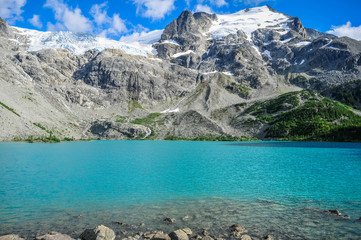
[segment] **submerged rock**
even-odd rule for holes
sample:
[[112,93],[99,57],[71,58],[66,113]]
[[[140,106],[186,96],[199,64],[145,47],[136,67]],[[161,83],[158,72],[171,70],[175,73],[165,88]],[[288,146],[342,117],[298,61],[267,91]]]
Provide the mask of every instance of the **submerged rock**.
[[203,240],[215,240],[213,238],[209,236],[206,236],[201,239]]
[[113,230],[103,225],[100,225],[93,229],[88,229],[83,232],[80,236],[79,238],[83,240],[114,240],[115,238],[115,234]]
[[56,232],[50,232],[46,234],[41,236],[36,237],[36,240],[74,240],[74,239],[67,235]]
[[272,235],[268,235],[263,238],[266,240],[274,240],[274,237]]
[[247,231],[244,226],[237,224],[235,224],[229,227],[229,229],[233,232],[237,232],[246,233]]
[[229,227],[229,228],[231,232],[231,235],[234,237],[242,237],[240,236],[244,233],[247,233],[247,231],[244,226],[237,224],[235,224]]
[[340,211],[338,210],[328,210],[328,214],[329,213],[333,215],[341,216],[342,215]]
[[0,240],[25,240],[17,235],[13,234],[9,234],[9,235],[0,236]]
[[187,234],[188,233],[186,233],[182,230],[179,229],[179,230],[174,231],[169,234],[169,236],[171,239],[172,240],[188,240],[189,238]]
[[173,218],[167,218],[169,217],[166,218],[162,221],[169,223],[174,223],[175,221],[175,219]]

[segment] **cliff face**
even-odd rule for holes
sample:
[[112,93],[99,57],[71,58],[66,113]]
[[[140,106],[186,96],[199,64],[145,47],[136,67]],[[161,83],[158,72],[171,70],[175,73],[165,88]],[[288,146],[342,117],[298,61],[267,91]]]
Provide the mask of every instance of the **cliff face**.
[[[215,15],[185,11],[165,28],[158,41],[140,48],[134,45],[101,39],[91,35],[70,33],[42,33],[11,27],[0,18],[0,114],[0,140],[25,139],[31,135],[35,137],[55,135],[61,138],[71,138],[138,139],[147,138],[162,139],[171,137],[190,138],[208,136],[244,136],[264,138],[270,136],[266,131],[276,123],[253,116],[249,110],[256,103],[277,99],[279,94],[309,88],[331,97],[337,86],[354,86],[346,82],[361,79],[361,42],[348,38],[341,38],[304,28],[300,20],[278,12],[267,6],[259,8],[247,9],[231,15]],[[299,97],[299,104],[285,107],[286,111],[292,111],[313,99]],[[92,50],[78,46],[96,46]],[[63,44],[52,48],[54,42]],[[275,138],[284,136],[271,135]],[[324,98],[318,95],[319,101]],[[107,48],[112,45],[115,49]]]

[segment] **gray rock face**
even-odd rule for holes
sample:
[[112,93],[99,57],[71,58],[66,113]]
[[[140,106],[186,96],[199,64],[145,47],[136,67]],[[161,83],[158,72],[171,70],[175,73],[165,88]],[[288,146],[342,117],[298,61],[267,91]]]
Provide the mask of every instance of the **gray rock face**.
[[[180,52],[193,51],[202,52],[206,51],[210,44],[207,40],[207,37],[204,33],[208,31],[211,26],[213,21],[217,20],[217,16],[214,14],[210,14],[202,12],[197,13],[193,14],[188,10],[183,12],[180,16],[168,25],[165,28],[161,37],[160,43],[154,45],[158,52],[158,56],[164,59],[169,59],[175,54]],[[186,67],[190,67],[195,68],[201,60],[201,55],[195,54],[191,59],[187,59],[187,57],[182,56],[183,60],[179,59],[178,64]],[[170,43],[166,40],[172,40],[177,42],[179,44]]]
[[196,111],[190,111],[181,115],[176,119],[174,123],[174,135],[176,136],[188,138],[191,137],[197,137],[206,135],[210,136],[214,136],[223,135],[223,129],[209,119],[200,114]]
[[187,10],[182,12],[180,16],[168,25],[165,29],[161,37],[161,40],[167,40],[171,39],[177,41],[181,45],[187,46],[191,49],[196,48],[199,44],[200,41],[204,38],[202,33],[206,32],[210,27],[213,20],[214,22],[217,18],[215,14],[210,14],[202,12],[193,14]]
[[292,30],[299,34],[302,38],[306,38],[307,36],[307,32],[303,25],[302,26],[301,20],[297,17],[296,17],[292,19],[294,20],[290,22],[289,21],[288,25]]
[[74,240],[74,239],[67,235],[56,232],[50,232],[46,234],[41,236],[36,237],[36,240]]
[[0,17],[0,36],[7,36],[9,33],[9,29],[7,23],[4,19]]
[[149,130],[144,126],[140,125],[130,124],[125,124],[113,122],[105,121],[95,121],[91,126],[89,130],[94,136],[96,136],[101,139],[127,139],[142,138],[146,136]]
[[74,73],[74,78],[83,81],[87,84],[106,90],[108,92],[116,92],[118,95],[115,100],[118,101],[137,101],[147,104],[151,104],[155,101],[160,101],[169,99],[189,91],[195,83],[193,79],[197,76],[194,73],[186,71],[180,67],[161,62],[156,62],[140,57],[134,57],[126,54],[119,50],[105,50],[96,56]]
[[115,234],[113,230],[102,225],[100,225],[93,229],[88,229],[83,232],[80,236],[81,239],[84,240],[114,240],[115,238]]

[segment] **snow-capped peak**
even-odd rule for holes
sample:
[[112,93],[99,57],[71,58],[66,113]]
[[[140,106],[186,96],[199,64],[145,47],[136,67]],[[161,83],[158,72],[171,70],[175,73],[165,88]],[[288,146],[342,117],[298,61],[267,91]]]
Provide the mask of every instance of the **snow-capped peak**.
[[277,12],[272,9],[268,6],[262,6],[249,9],[242,10],[238,12],[231,14],[221,15],[217,15],[218,20],[211,27],[209,32],[212,34],[213,38],[220,38],[226,36],[230,34],[236,34],[238,30],[242,30],[250,38],[252,32],[258,29],[263,28],[269,28],[283,31],[288,30],[287,22],[290,21],[290,17],[282,13]]
[[[43,49],[49,49],[62,48],[67,49],[77,55],[82,55],[87,51],[93,49],[100,52],[105,49],[119,49],[130,55],[138,55],[145,56],[158,54],[151,44],[158,42],[161,38],[163,30],[156,30],[148,32],[137,33],[123,37],[118,41],[97,36],[92,34],[86,33],[66,32],[62,31],[58,32],[44,32],[14,27],[20,35],[26,35],[30,42],[28,51],[37,51]],[[236,34],[239,29],[245,32],[250,41],[251,35],[255,30],[262,28],[267,28],[285,32],[289,30],[287,23],[291,20],[289,16],[275,11],[268,6],[263,6],[242,10],[233,14],[217,15],[218,20],[214,22],[209,31],[213,38],[219,38],[224,37],[230,34]]]
[[44,32],[14,27],[14,28],[18,30],[18,34],[22,35],[26,35],[30,42],[29,45],[28,51],[37,51],[43,49],[53,49],[60,48],[67,49],[77,55],[81,55],[90,50],[102,51],[105,49],[119,49],[130,55],[135,55],[146,56],[156,54],[155,50],[150,42],[149,37],[150,35],[153,41],[158,41],[160,37],[159,31],[155,31],[145,36],[138,36],[139,41],[133,40],[135,41],[123,42],[100,37],[92,34],[87,33],[67,32],[69,31],[51,32],[50,31]]

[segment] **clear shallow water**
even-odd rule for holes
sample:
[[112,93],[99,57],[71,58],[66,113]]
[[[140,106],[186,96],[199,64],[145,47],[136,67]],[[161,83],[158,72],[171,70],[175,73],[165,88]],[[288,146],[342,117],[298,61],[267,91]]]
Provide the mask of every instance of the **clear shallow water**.
[[[114,223],[118,221],[137,225],[146,224],[128,231],[136,231],[150,229],[172,230],[177,227],[207,228],[217,233],[234,223],[245,225],[251,236],[260,237],[269,233],[295,239],[335,239],[361,239],[361,222],[357,221],[361,216],[361,144],[353,143],[256,142],[242,143],[206,142],[128,141],[94,141],[50,144],[0,143],[0,234],[19,233],[26,237],[37,233],[53,230],[78,236],[84,228],[100,224],[106,224],[119,232],[125,228]],[[323,210],[338,209],[343,213],[351,216],[350,221],[327,215]],[[162,222],[163,217],[173,217],[177,220],[175,225],[167,225]]]

